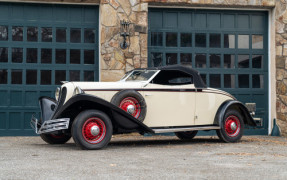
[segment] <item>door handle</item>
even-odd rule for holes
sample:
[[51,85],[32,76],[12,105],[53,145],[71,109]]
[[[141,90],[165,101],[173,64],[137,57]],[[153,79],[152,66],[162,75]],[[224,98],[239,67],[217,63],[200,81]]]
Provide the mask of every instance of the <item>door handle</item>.
[[145,96],[152,96],[152,94],[145,94]]

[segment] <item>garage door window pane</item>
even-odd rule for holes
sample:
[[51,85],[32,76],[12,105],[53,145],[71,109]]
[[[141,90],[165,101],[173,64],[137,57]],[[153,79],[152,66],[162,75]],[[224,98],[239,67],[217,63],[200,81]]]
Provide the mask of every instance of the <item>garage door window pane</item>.
[[0,41],[7,41],[8,39],[8,26],[0,26]]
[[238,67],[241,68],[249,68],[249,55],[238,55]]
[[66,49],[56,49],[56,64],[66,64]]
[[36,27],[28,27],[27,30],[27,41],[35,42],[38,41],[38,28]]
[[95,43],[95,29],[85,29],[84,34],[84,42],[87,43]]
[[56,28],[56,42],[66,42],[66,28]]
[[162,53],[151,53],[151,57],[152,67],[156,67],[164,65],[161,63],[163,62],[163,58]]
[[221,64],[220,62],[221,60],[220,59],[220,55],[216,54],[212,54],[208,57],[210,57],[210,68],[219,68],[221,67],[220,63]]
[[163,36],[161,32],[151,32],[151,46],[162,46],[163,42],[162,44]]
[[94,81],[94,71],[84,71],[84,81]]
[[206,47],[206,34],[195,34],[195,46],[198,47]]
[[221,83],[220,74],[211,74],[210,77],[209,81],[210,87],[216,88],[220,88],[221,87]]
[[45,27],[41,29],[42,42],[52,42],[52,36],[53,38],[52,32],[52,28],[46,27]]
[[50,85],[51,83],[51,70],[41,70],[41,85]]
[[195,57],[195,67],[198,68],[206,68],[206,54],[196,54]]
[[190,33],[182,33],[181,36],[181,47],[192,47],[192,34]]
[[191,67],[192,63],[192,54],[188,53],[181,53],[180,56],[180,60],[181,64],[186,65],[190,65]]
[[252,35],[252,49],[263,49],[263,35]]
[[41,63],[46,64],[51,64],[52,60],[52,49],[41,49]]
[[220,48],[221,46],[221,35],[219,34],[210,34],[209,41],[209,46],[212,48]]
[[10,83],[15,84],[22,84],[22,70],[12,70],[11,74],[11,78],[12,82]]
[[12,40],[15,41],[23,41],[23,27],[21,27],[13,26],[12,29]]
[[37,54],[37,49],[35,48],[27,48],[26,57],[26,62],[29,63],[37,63],[37,59],[38,55],[37,57],[38,52]]
[[166,64],[168,65],[177,64],[177,53],[167,53],[166,56]]
[[26,73],[26,84],[31,84],[29,85],[33,84],[37,84],[37,70],[27,70]]
[[73,43],[80,43],[81,41],[81,29],[71,29],[70,32],[70,41]]
[[252,68],[262,69],[263,67],[263,55],[252,55]]
[[55,83],[56,85],[60,85],[61,83],[61,81],[65,81],[66,79],[66,71],[64,70],[56,70],[55,73]]
[[264,88],[264,82],[263,84],[264,80],[263,78],[265,77],[263,75],[255,74],[256,75],[252,75],[252,87],[255,88]]
[[2,47],[4,48],[0,48],[0,62],[8,62],[8,48]]
[[74,49],[76,50],[70,50],[70,63],[73,64],[80,64],[81,57],[81,53],[80,50]]
[[206,74],[200,74],[201,77],[204,83],[206,84]]
[[69,73],[70,77],[70,81],[80,81],[80,71],[76,70],[73,70],[69,72],[70,74]]
[[224,88],[235,88],[235,75],[229,74],[225,74],[224,77]]
[[23,49],[21,48],[12,48],[12,62],[15,63],[22,63],[23,61]]
[[235,48],[235,35],[225,34],[224,35],[224,48]]
[[94,64],[94,50],[84,50],[84,64]]
[[235,68],[235,55],[228,54],[224,54],[224,68]]
[[238,82],[239,88],[249,88],[249,75],[247,74],[240,74],[242,75],[238,75]]
[[7,84],[7,74],[8,74],[6,69],[0,69],[0,84]]
[[169,47],[177,47],[177,33],[166,33],[166,46]]
[[241,49],[249,49],[249,35],[238,35],[238,48]]

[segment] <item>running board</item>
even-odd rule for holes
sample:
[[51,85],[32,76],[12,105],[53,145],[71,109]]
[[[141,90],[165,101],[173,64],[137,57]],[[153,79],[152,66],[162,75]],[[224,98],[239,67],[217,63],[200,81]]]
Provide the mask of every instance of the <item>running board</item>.
[[220,127],[218,126],[203,126],[201,127],[196,127],[180,128],[173,128],[157,129],[151,129],[156,133],[164,133],[179,132],[189,131],[202,130],[211,130],[220,129]]

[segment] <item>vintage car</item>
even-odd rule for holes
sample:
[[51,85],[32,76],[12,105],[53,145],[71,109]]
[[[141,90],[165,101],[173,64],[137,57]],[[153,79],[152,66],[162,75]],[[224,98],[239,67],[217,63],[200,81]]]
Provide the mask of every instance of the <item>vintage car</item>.
[[161,133],[175,133],[181,140],[190,140],[196,135],[198,130],[216,130],[220,139],[226,142],[236,142],[240,140],[243,134],[244,125],[255,126],[256,124],[246,106],[241,103],[228,93],[217,89],[207,88],[197,71],[189,67],[176,65],[151,68],[137,69],[127,72],[121,80],[116,82],[66,82],[59,88],[56,91],[55,99],[48,97],[39,97],[42,118],[39,120],[32,116],[31,125],[44,141],[51,144],[58,144],[65,143],[72,137],[77,145],[83,149],[100,149],[106,146],[110,141],[113,134],[118,134],[134,132],[138,132],[141,134],[150,133],[154,134]]

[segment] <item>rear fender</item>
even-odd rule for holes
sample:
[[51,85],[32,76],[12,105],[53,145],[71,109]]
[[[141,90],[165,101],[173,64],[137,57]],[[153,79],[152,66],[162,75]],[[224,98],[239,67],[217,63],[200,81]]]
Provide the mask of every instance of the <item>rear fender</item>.
[[229,101],[225,101],[219,108],[217,112],[214,120],[214,124],[218,124],[221,128],[224,120],[224,116],[227,110],[231,108],[235,108],[239,109],[243,117],[244,123],[245,124],[252,126],[256,126],[256,124],[252,117],[251,116],[248,110],[243,103],[242,103],[238,101],[233,100]]
[[154,133],[154,131],[138,120],[129,114],[118,107],[105,100],[98,97],[86,94],[78,94],[69,99],[62,107],[59,107],[53,117],[53,119],[56,119],[62,117],[66,117],[71,118],[71,122],[82,110],[95,109],[100,110],[106,113],[111,119],[114,125],[127,130],[135,130]]

